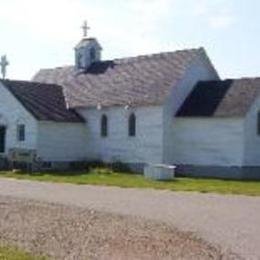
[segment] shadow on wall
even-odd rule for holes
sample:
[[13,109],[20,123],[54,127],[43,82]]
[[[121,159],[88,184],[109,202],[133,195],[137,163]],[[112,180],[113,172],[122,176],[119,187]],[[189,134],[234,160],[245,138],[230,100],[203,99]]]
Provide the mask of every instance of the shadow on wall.
[[136,173],[129,165],[121,162],[106,163],[101,161],[83,162],[72,162],[64,164],[65,163],[60,163],[44,162],[42,163],[43,167],[39,167],[32,171],[32,166],[26,163],[16,162],[12,162],[12,164],[8,163],[7,159],[2,159],[2,161],[0,157],[0,170],[6,171],[7,170],[11,170],[17,173],[21,173],[21,174],[25,172],[29,174],[36,175],[43,175],[48,172],[55,176],[64,176],[79,175],[86,174],[90,172],[96,172],[101,171],[104,173],[121,173],[132,174]]
[[209,178],[231,180],[260,180],[260,167],[233,167],[215,166],[185,165],[177,165],[176,172],[176,176],[178,177]]

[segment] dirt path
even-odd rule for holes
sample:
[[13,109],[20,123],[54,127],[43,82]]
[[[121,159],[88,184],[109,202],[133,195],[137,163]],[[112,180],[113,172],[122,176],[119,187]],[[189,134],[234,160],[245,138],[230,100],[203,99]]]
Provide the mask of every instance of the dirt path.
[[69,206],[78,206],[85,209],[89,209],[116,214],[138,217],[161,222],[166,223],[183,231],[194,232],[200,237],[216,245],[220,245],[223,250],[229,250],[238,253],[247,259],[260,259],[260,198],[256,197],[219,195],[211,194],[181,193],[176,193],[168,191],[143,190],[139,189],[124,189],[113,187],[79,186],[67,184],[57,184],[0,179],[0,195],[39,200],[39,201],[59,203]]

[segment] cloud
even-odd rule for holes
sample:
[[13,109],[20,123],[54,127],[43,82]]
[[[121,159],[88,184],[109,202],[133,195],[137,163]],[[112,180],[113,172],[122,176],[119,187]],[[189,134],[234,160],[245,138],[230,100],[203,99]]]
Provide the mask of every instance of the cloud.
[[193,15],[194,15],[201,18],[210,28],[215,29],[225,29],[230,27],[235,24],[236,20],[235,14],[233,12],[232,4],[232,0],[210,0],[212,1],[204,0],[198,0],[196,5],[193,10]]
[[218,29],[222,29],[231,27],[235,22],[235,18],[234,16],[230,14],[225,14],[225,13],[223,14],[218,14],[209,18],[208,20],[210,27]]
[[82,17],[94,17],[95,10],[93,10],[93,6],[86,8],[82,2],[78,0],[25,0],[21,1],[17,0],[4,0],[0,2],[0,18],[6,22],[12,24],[25,31],[33,34],[37,37],[45,37],[52,38],[54,42],[55,39],[68,38],[77,33],[75,29],[84,18]]
[[110,43],[105,41],[108,39],[115,39],[113,47],[117,49],[117,53],[119,56],[126,55],[136,55],[144,53],[149,53],[159,51],[161,46],[161,52],[162,50],[159,34],[166,31],[165,30],[162,25],[164,21],[169,19],[169,15],[172,19],[174,15],[173,8],[177,0],[133,0],[129,1],[121,0],[113,0],[106,14],[106,18],[107,20],[105,25],[106,29],[104,31],[104,24],[99,24],[99,35],[104,38],[104,43],[107,47]]
[[[125,42],[129,43],[131,40],[131,45],[128,49],[134,49],[136,43],[136,47],[140,47],[145,41],[147,49],[152,49],[152,46],[156,43],[155,34],[162,29],[160,25],[163,19],[168,19],[169,15],[176,0],[133,0],[129,1],[121,0],[114,0],[104,1],[100,0],[94,1],[88,0],[86,1],[78,0],[0,0],[0,19],[7,23],[12,24],[21,31],[23,31],[50,44],[57,45],[65,41],[69,42],[76,41],[81,37],[80,24],[86,19],[88,20],[91,28],[90,34],[98,37],[102,40],[109,39],[117,39],[114,43],[125,46]],[[138,41],[132,41],[135,37]],[[150,42],[148,46],[146,42]]]
[[126,7],[130,8],[131,9],[137,13],[135,14],[142,14],[142,17],[146,19],[147,17],[151,20],[159,16],[165,15],[169,12],[176,1],[177,0],[133,0],[131,1],[127,1]]

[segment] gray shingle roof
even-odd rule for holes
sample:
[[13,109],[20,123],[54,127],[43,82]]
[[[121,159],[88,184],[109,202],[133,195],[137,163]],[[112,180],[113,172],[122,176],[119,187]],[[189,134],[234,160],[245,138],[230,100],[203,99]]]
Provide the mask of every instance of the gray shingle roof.
[[20,102],[37,120],[44,121],[67,122],[84,122],[83,118],[79,115],[73,110],[66,108],[66,104],[64,99],[62,87],[57,85],[40,83],[25,81],[1,80],[0,81]]
[[77,73],[72,66],[53,69],[48,69],[40,70],[33,79],[35,81],[56,84],[63,86],[65,98],[67,103],[71,108],[82,107],[90,107],[100,105],[104,106],[123,105],[127,104],[138,105],[154,105],[163,103],[172,88],[179,80],[183,78],[185,72],[190,64],[203,55],[203,57],[207,57],[203,48],[172,52],[142,56],[132,58],[118,59],[111,61],[103,61],[94,63],[86,72]]
[[260,94],[260,78],[244,78],[242,79],[232,79],[221,81],[211,81],[199,82],[190,95],[189,95],[180,109],[177,113],[177,117],[212,117],[216,116],[222,117],[245,116],[255,100]]

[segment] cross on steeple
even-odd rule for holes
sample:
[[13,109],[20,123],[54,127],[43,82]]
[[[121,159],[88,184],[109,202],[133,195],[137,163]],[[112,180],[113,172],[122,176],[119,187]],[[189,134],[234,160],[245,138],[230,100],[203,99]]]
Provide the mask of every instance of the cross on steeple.
[[1,60],[0,64],[1,70],[2,78],[5,79],[6,73],[6,69],[9,64],[9,62],[7,60],[6,55],[2,55],[4,56],[1,56]]
[[87,21],[84,21],[82,28],[83,30],[83,37],[86,38],[87,38],[88,32],[89,29],[90,31],[90,27],[88,25]]

